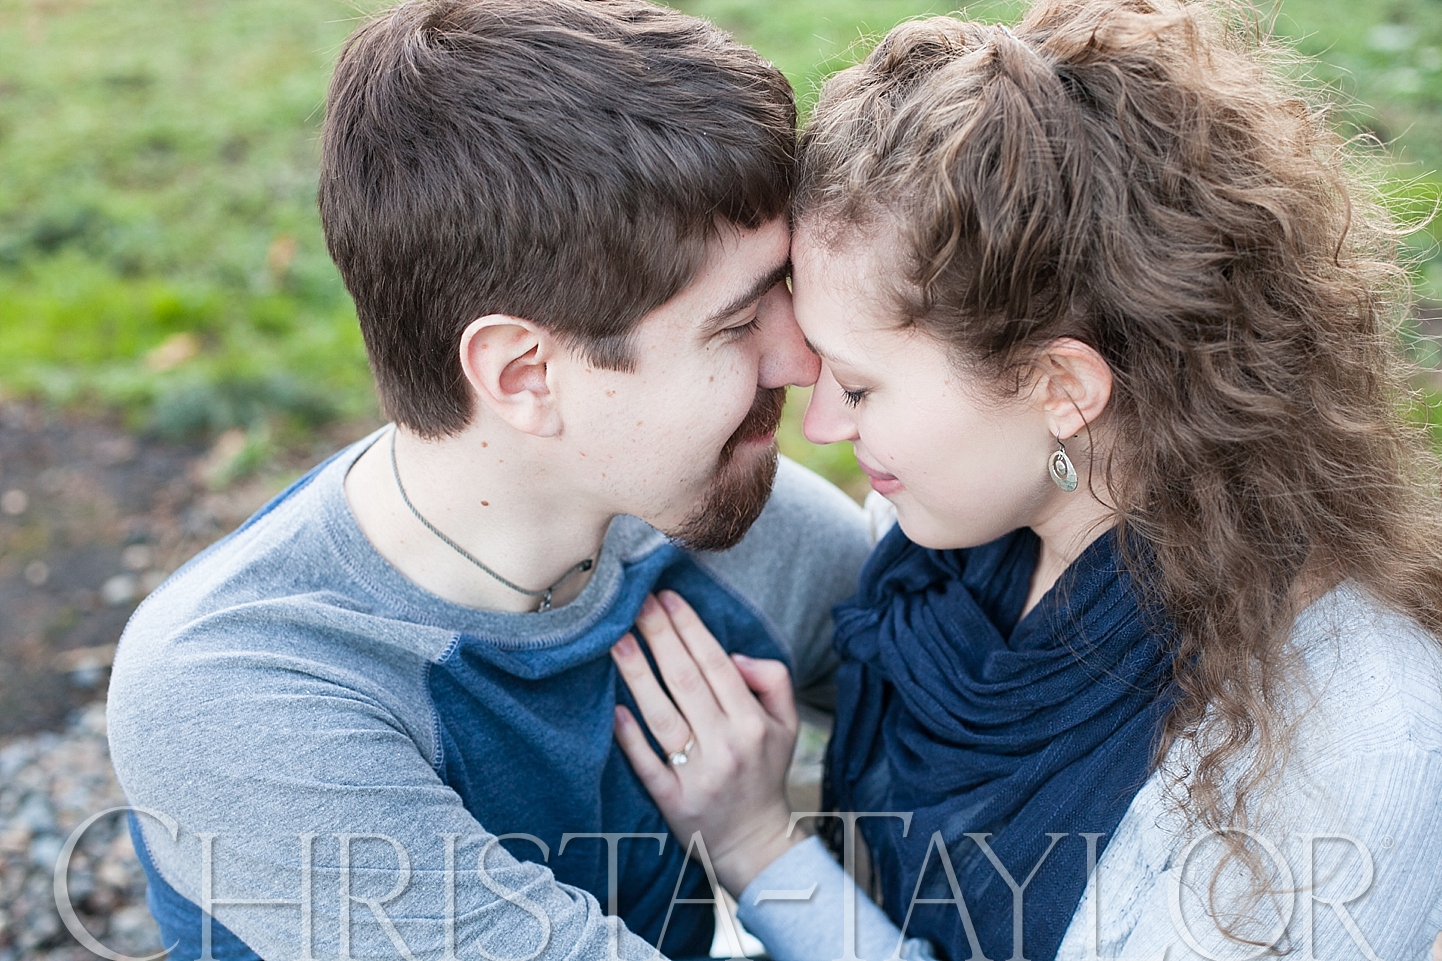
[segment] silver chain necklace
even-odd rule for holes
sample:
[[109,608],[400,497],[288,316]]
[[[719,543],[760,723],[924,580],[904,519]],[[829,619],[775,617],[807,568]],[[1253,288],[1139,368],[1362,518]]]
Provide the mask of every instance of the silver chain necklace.
[[390,447],[391,463],[394,478],[403,501],[414,517],[434,535],[482,571],[506,587],[525,596],[540,598],[539,612],[551,611],[553,592],[574,575],[591,570],[594,563],[593,558],[587,558],[571,568],[550,586],[540,590],[531,590],[520,586],[507,579],[489,567],[437,528],[419,512],[408,496],[400,477],[396,456],[395,438],[397,431],[393,430]]

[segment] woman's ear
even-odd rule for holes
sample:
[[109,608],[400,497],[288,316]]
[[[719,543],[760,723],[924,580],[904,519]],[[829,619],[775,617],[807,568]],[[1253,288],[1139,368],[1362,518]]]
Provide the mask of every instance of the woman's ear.
[[471,322],[463,333],[459,347],[462,370],[475,397],[476,406],[521,432],[539,437],[560,436],[562,425],[554,390],[551,366],[558,348],[552,336],[529,321],[505,315],[487,315]]
[[1036,386],[1039,398],[1053,435],[1064,440],[1075,436],[1100,419],[1110,400],[1114,382],[1111,367],[1096,349],[1074,338],[1059,338],[1051,343],[1035,364],[1038,375]]

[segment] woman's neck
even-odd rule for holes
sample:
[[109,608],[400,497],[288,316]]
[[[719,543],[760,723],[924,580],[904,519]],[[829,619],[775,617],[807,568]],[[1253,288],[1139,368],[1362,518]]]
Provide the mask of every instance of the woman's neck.
[[1070,494],[1057,493],[1062,500],[1054,501],[1047,515],[1030,526],[1041,542],[1037,563],[1022,614],[1024,618],[1055,584],[1062,574],[1092,542],[1115,525],[1117,517],[1114,511],[1091,495],[1087,487]]

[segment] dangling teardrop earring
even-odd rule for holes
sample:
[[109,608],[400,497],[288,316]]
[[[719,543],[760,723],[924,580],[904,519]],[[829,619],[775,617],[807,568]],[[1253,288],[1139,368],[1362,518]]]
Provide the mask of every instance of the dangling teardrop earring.
[[1051,478],[1058,488],[1065,492],[1073,492],[1078,488],[1079,478],[1074,466],[1066,452],[1064,445],[1058,436],[1057,441],[1059,449],[1051,454],[1048,463],[1048,471]]

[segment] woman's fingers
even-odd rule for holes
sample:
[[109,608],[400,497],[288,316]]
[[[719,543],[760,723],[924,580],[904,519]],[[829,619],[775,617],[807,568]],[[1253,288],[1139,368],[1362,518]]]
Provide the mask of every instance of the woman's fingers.
[[742,715],[755,708],[755,700],[731,659],[691,606],[675,591],[661,591],[657,597],[669,619],[674,631],[706,680],[722,710],[732,717]]
[[617,740],[643,785],[663,809],[674,803],[678,796],[679,784],[675,770],[656,755],[636,719],[626,707],[618,705],[615,709],[614,733]]
[[[612,657],[655,739],[667,753],[682,751],[693,735],[691,727],[661,686],[634,637],[628,632],[612,648]],[[655,760],[655,754],[648,745],[647,751]]]
[[788,670],[783,662],[728,655],[694,611],[678,594],[666,590],[658,598],[648,597],[637,619],[637,629],[645,638],[662,678],[658,679],[633,637],[627,635],[613,648],[613,656],[658,744],[668,753],[683,752],[693,736],[703,743],[719,736],[726,753],[745,752],[765,742],[773,722],[794,733],[798,723]]
[[[635,624],[646,641],[672,699],[699,740],[704,741],[711,732],[718,730],[724,719],[722,711],[711,685],[678,633],[669,614],[654,597],[647,597]],[[650,723],[650,713],[646,712],[647,722]]]
[[1438,937],[1434,943],[1432,950],[1432,955],[1433,961],[1442,961],[1442,933],[1439,933]]
[[752,658],[738,653],[730,656],[743,681],[769,715],[790,729],[795,729],[799,724],[789,670],[784,663],[776,660]]
[[[781,662],[738,658],[733,662],[685,602],[667,595],[664,604],[649,597],[635,623],[655,663],[655,671],[634,637],[627,636],[613,648],[613,656],[639,706],[641,718],[618,706],[614,734],[638,775],[678,837],[704,832],[719,880],[737,893],[763,868],[798,839],[788,831],[790,811],[785,798],[785,773],[793,753],[796,727],[789,675]],[[683,769],[658,756],[640,726],[643,719],[667,752],[682,751],[693,732],[697,742]]]

